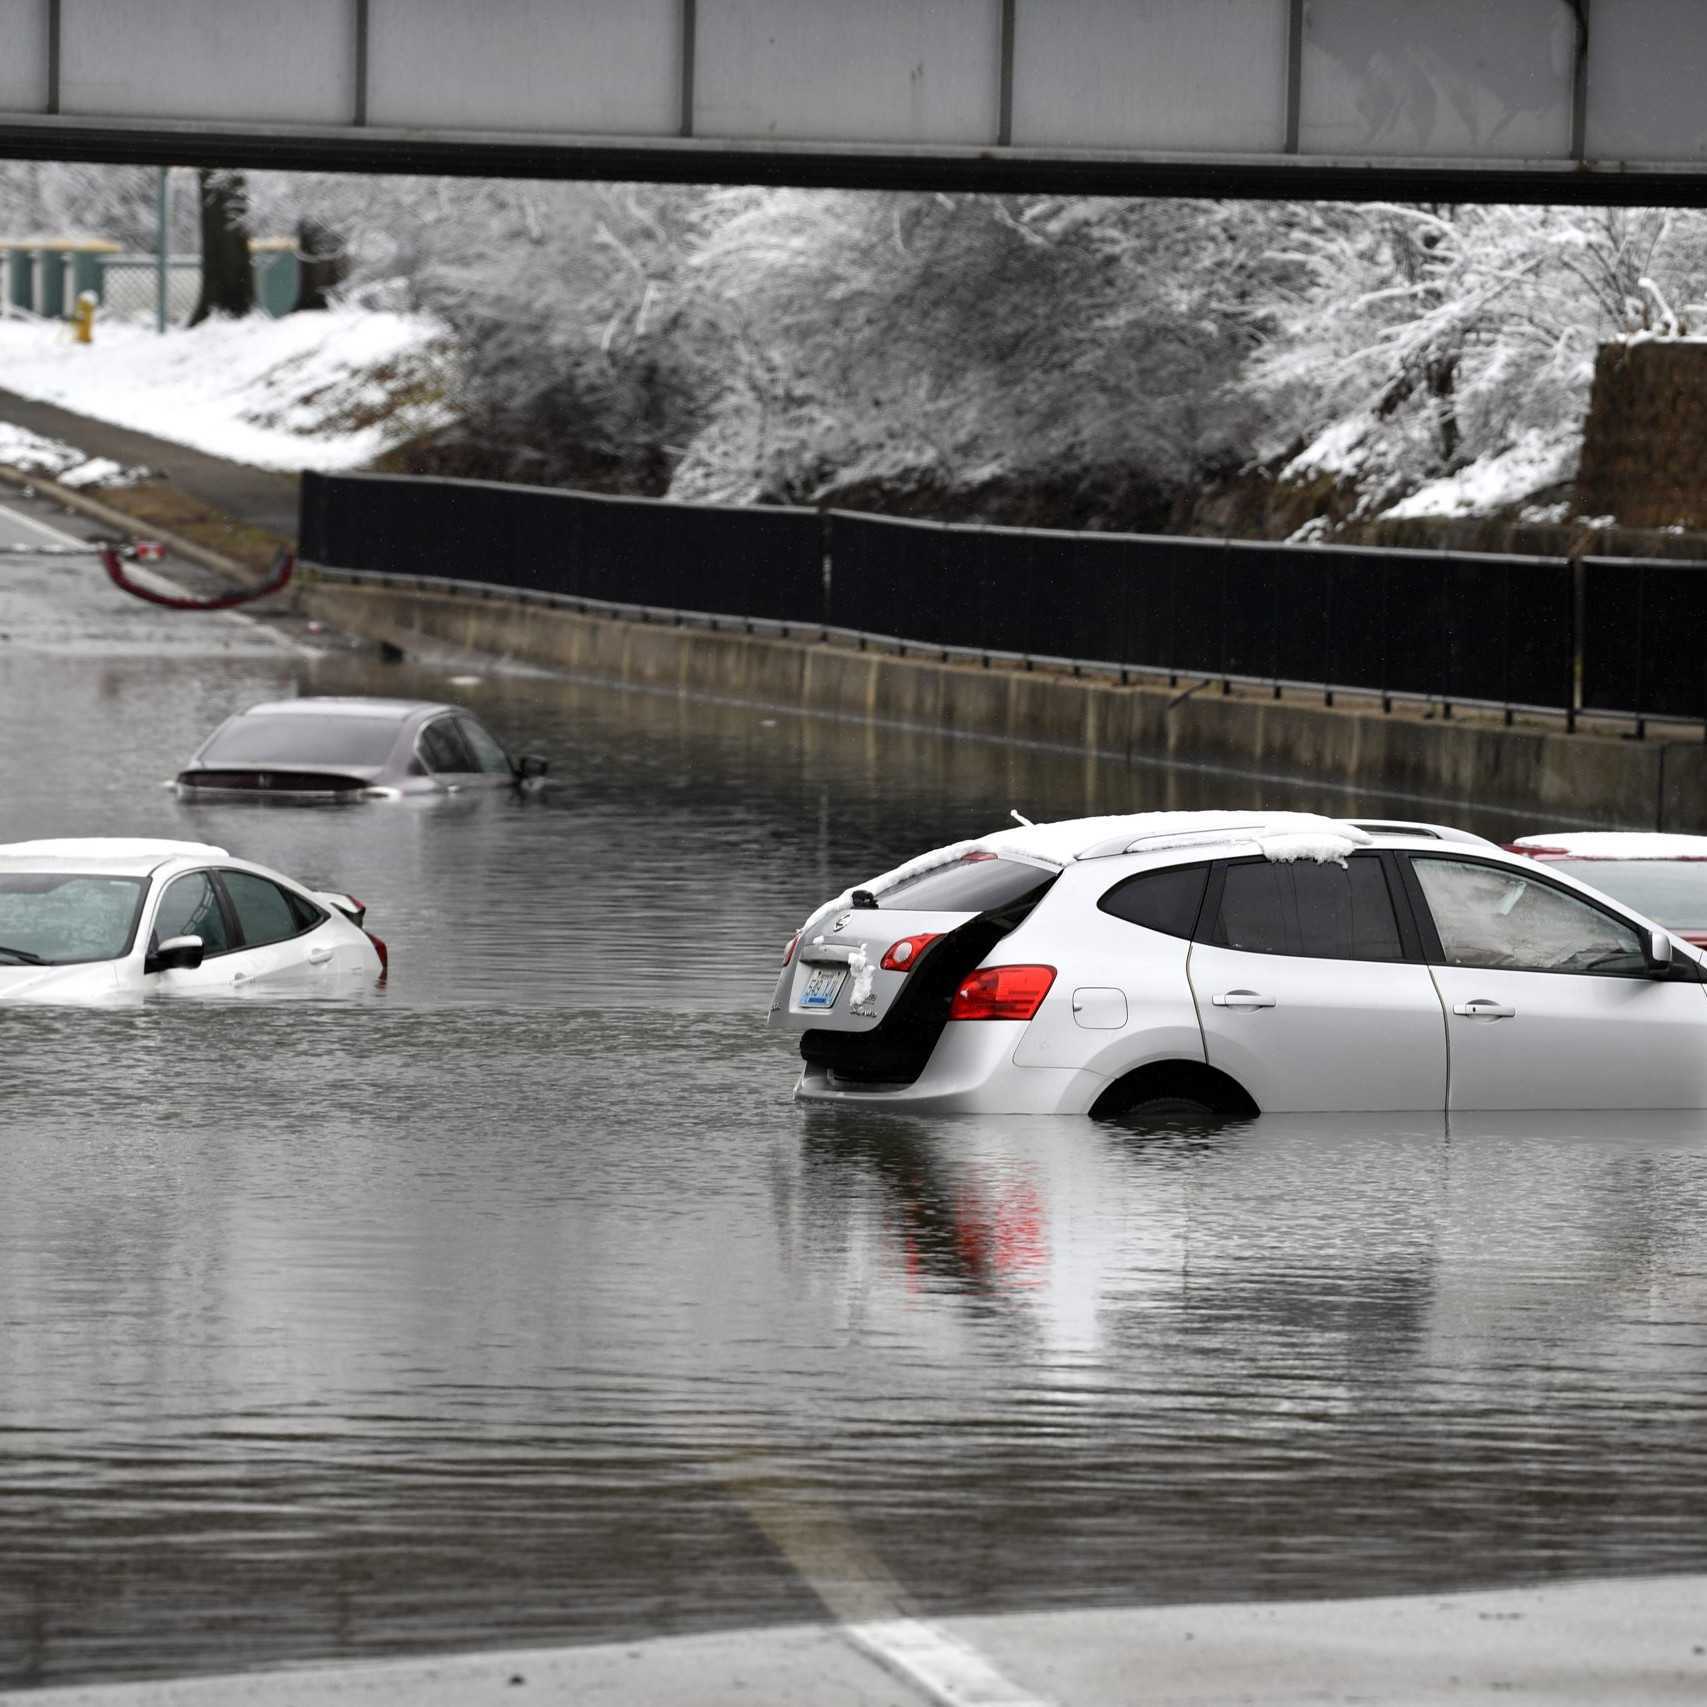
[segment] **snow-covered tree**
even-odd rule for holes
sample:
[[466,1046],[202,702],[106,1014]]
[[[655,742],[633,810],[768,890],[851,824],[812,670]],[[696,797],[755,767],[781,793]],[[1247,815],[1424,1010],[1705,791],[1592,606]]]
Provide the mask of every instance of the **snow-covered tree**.
[[1356,477],[1365,507],[1530,437],[1554,442],[1556,472],[1567,473],[1586,405],[1596,349],[1606,338],[1655,325],[1682,327],[1670,303],[1688,303],[1707,286],[1707,220],[1695,213],[1487,206],[1285,204],[1262,211],[1263,244],[1242,273],[1240,311],[1261,335],[1261,344],[1239,379],[1266,414],[1261,449],[1271,457],[1296,451],[1292,471]]
[[904,508],[910,490],[922,508],[1015,518],[1044,510],[1075,521],[1156,522],[1172,494],[1240,441],[1235,408],[1224,385],[1242,351],[1240,327],[1210,318],[1206,290],[1214,255],[1198,251],[1201,234],[1220,244],[1221,229],[1192,204],[1075,199],[783,192],[734,192],[710,219],[693,266],[723,302],[732,345],[740,351],[724,406],[690,451],[683,481],[701,490],[726,481],[730,493],[797,501],[854,501],[869,493]]
[[[0,234],[9,237],[75,237],[107,239],[132,249],[152,249],[155,243],[158,175],[156,168],[53,162],[0,161]],[[194,208],[188,205],[180,210],[173,237],[180,243],[194,240]]]
[[343,293],[350,300],[429,313],[445,327],[447,359],[439,374],[456,423],[415,453],[413,467],[660,494],[715,385],[703,370],[712,353],[694,289],[682,286],[704,192],[659,187],[418,178],[283,177],[257,176],[256,201],[275,226],[310,216],[340,237],[352,272]]

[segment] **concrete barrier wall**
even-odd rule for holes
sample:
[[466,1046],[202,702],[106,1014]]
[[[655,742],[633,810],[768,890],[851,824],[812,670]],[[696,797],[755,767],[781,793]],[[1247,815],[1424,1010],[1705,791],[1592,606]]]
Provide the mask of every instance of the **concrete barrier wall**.
[[1160,759],[1413,796],[1420,801],[1518,809],[1564,823],[1707,831],[1707,743],[1632,740],[1426,717],[1421,713],[1272,700],[1254,690],[1225,698],[1212,683],[1184,697],[1175,689],[892,655],[811,641],[614,620],[500,598],[311,579],[301,597],[309,613],[349,631],[415,651],[425,643],[448,644],[638,686],[908,724],[949,732],[1052,746],[1115,760]]

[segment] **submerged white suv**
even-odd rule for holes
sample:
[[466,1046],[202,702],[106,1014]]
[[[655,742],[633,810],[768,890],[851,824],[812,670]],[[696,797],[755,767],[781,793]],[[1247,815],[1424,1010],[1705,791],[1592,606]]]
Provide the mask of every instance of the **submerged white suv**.
[[1707,1107],[1707,981],[1700,952],[1587,886],[1466,833],[1424,824],[1355,824],[1301,813],[1150,813],[1015,828],[926,854],[818,909],[789,946],[771,1006],[771,1023],[797,1031],[805,1064],[796,1096],[917,1111],[1114,1114],[1181,1103],[1230,1112]]

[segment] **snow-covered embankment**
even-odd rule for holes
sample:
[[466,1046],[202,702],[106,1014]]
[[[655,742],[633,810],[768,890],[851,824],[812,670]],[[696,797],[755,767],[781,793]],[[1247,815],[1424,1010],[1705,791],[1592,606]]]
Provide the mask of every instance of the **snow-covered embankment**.
[[77,413],[255,466],[283,470],[334,470],[364,467],[393,445],[443,424],[442,331],[429,317],[347,308],[279,318],[218,319],[160,334],[148,326],[118,321],[99,323],[93,344],[74,344],[67,327],[51,322],[0,320],[0,387]]

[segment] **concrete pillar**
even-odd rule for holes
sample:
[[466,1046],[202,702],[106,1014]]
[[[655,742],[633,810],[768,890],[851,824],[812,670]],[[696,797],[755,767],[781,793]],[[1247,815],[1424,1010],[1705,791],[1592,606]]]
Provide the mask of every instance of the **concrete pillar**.
[[65,285],[66,263],[67,258],[65,250],[45,248],[36,253],[39,274],[37,284],[37,312],[47,318],[61,319],[66,317],[68,308]]
[[31,251],[14,249],[9,252],[9,300],[12,305],[27,312],[34,312],[36,306],[35,293],[36,258]]
[[102,253],[92,250],[79,250],[71,254],[71,299],[73,303],[86,291],[94,293],[98,301],[104,302],[104,270]]
[[276,240],[266,240],[252,245],[257,305],[267,315],[276,318],[294,311],[300,290],[300,261],[293,244]]

